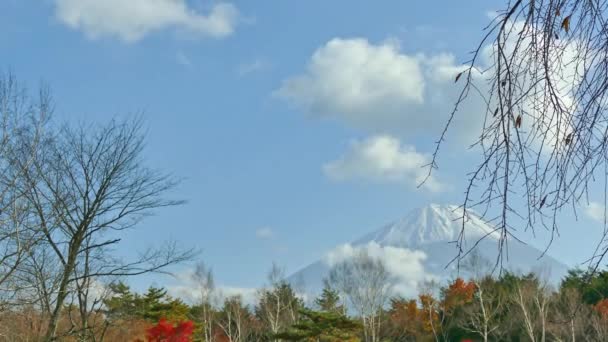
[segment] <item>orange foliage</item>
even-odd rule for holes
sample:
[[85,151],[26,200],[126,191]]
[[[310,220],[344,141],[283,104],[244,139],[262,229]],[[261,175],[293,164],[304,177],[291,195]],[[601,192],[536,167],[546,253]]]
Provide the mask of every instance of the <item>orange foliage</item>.
[[105,334],[105,341],[131,341],[137,339],[144,340],[147,327],[149,329],[150,323],[143,320],[137,319],[130,319],[132,320],[117,321],[113,322],[113,324],[109,326],[107,331]]
[[602,299],[602,300],[595,304],[594,306],[594,310],[599,313],[602,318],[607,319],[608,317],[608,299]]
[[425,332],[433,332],[433,327],[437,327],[439,323],[439,319],[438,304],[437,300],[430,294],[419,294],[419,300],[421,304],[421,319],[423,323],[423,328]]
[[397,327],[409,333],[416,333],[421,317],[421,313],[415,300],[396,300],[391,303],[391,308],[389,311],[389,319],[392,326]]
[[230,338],[229,338],[223,330],[219,328],[216,328],[214,332],[214,341],[219,342],[231,342]]
[[477,287],[473,281],[466,282],[461,278],[457,278],[449,285],[445,293],[444,304],[444,308],[447,310],[463,305],[472,301]]

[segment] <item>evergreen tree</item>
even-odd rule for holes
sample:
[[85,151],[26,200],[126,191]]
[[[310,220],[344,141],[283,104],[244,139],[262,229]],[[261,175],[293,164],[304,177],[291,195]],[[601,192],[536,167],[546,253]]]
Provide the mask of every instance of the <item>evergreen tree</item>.
[[601,271],[593,272],[583,271],[579,269],[570,270],[561,285],[561,289],[578,289],[582,295],[583,301],[587,304],[595,304],[608,297],[608,271]]
[[147,320],[155,322],[162,318],[162,314],[167,308],[166,304],[162,302],[164,298],[167,294],[167,291],[162,288],[159,288],[151,286],[138,302],[138,315],[143,318]]
[[338,291],[332,288],[328,281],[324,281],[324,286],[322,294],[317,298],[315,299],[315,303],[321,311],[328,312],[343,314],[345,313],[345,307],[341,304],[341,299],[339,295]]
[[138,315],[143,319],[154,322],[158,322],[162,317],[170,321],[183,321],[188,319],[188,314],[190,310],[187,304],[179,299],[175,299],[168,295],[166,289],[154,287],[150,287],[144,295],[139,301],[138,310]]
[[352,320],[340,313],[326,311],[321,312],[304,309],[299,311],[302,318],[300,322],[293,325],[288,330],[275,335],[275,338],[290,341],[330,342],[356,342],[361,341],[359,337],[362,331],[362,327],[359,321]]
[[135,294],[131,292],[129,286],[121,282],[116,283],[109,286],[114,295],[104,301],[107,316],[109,321],[122,319],[124,320],[136,318],[146,320],[150,322],[157,322],[162,318],[176,322],[187,320],[190,309],[189,306],[179,299],[175,299],[168,295],[166,290],[162,288],[150,287],[144,295]]
[[106,314],[109,320],[128,319],[136,316],[136,304],[138,295],[132,293],[129,286],[123,282],[119,282],[108,285],[112,294],[110,297],[104,300],[104,305],[106,309]]

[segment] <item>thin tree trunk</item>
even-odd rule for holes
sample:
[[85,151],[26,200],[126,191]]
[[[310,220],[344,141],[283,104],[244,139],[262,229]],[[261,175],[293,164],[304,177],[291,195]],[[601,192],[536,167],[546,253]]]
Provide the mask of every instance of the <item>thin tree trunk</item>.
[[488,342],[488,334],[489,336],[488,329],[489,319],[488,319],[485,307],[485,305],[483,297],[483,290],[480,289],[479,292],[480,306],[481,306],[483,321],[483,340],[484,342]]
[[575,342],[576,340],[575,330],[574,321],[574,317],[572,317],[570,323],[571,332],[572,342]]
[[64,267],[62,278],[58,289],[58,293],[54,309],[50,318],[44,340],[48,342],[56,341],[57,327],[64,303],[68,293],[68,288],[70,277],[75,267],[77,253],[81,245],[79,236],[75,236],[74,242],[70,246],[68,259],[66,264]]
[[526,307],[521,289],[519,286],[517,286],[518,296],[519,301],[518,302],[524,316],[524,324],[526,331],[532,342],[536,341],[534,334],[533,326],[527,310]]

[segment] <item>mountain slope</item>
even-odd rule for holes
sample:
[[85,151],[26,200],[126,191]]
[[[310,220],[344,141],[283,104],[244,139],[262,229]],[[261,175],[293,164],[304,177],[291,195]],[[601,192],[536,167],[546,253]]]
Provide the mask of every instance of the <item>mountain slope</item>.
[[[389,271],[400,273],[398,278],[409,284],[409,294],[416,292],[414,282],[430,278],[441,280],[452,278],[458,275],[468,277],[467,271],[457,269],[457,265],[449,262],[457,255],[456,246],[453,242],[458,239],[462,226],[460,218],[463,212],[457,206],[432,204],[422,208],[413,210],[406,216],[330,253],[334,255],[341,250],[350,250],[360,248],[374,248],[378,257],[391,258],[397,249],[412,255],[419,255],[410,252],[423,252],[425,257],[411,262],[422,264],[412,268],[404,258],[400,260],[404,269],[416,269],[416,272],[404,273],[399,271],[399,266],[393,265]],[[516,272],[538,271],[552,283],[556,284],[567,271],[567,266],[548,255],[543,256],[540,250],[512,239],[508,239],[508,250],[503,263],[504,268]],[[464,247],[468,249],[478,243],[475,249],[481,258],[485,260],[490,270],[497,259],[499,234],[474,213],[469,215],[465,230]],[[322,287],[322,281],[329,271],[331,259],[324,258],[300,270],[287,279],[293,283],[304,284],[308,292],[317,293]],[[391,253],[378,253],[377,249],[391,249]],[[395,260],[383,260],[386,264]]]
[[[407,247],[412,248],[430,243],[447,242],[452,242],[457,240],[462,228],[461,220],[462,210],[456,206],[431,204],[426,207],[412,210],[407,216],[402,219],[388,225],[354,242],[354,244],[364,244],[373,240],[381,245]],[[474,242],[482,238],[492,239],[494,240],[499,238],[500,234],[495,231],[476,215],[470,214],[467,222],[466,229],[466,238],[467,242]]]

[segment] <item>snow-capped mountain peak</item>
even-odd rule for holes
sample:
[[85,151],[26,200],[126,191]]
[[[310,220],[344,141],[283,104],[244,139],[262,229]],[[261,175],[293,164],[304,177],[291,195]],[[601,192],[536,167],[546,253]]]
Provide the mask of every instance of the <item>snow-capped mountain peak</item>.
[[[462,230],[462,209],[454,205],[445,205],[431,204],[422,208],[414,209],[401,219],[387,225],[353,242],[338,246],[321,259],[298,271],[289,278],[290,281],[302,281],[311,293],[318,293],[322,287],[322,279],[327,276],[331,264],[329,256],[338,256],[347,257],[353,250],[366,249],[369,254],[382,260],[388,267],[395,279],[401,279],[401,289],[409,288],[409,294],[415,293],[417,281],[421,279],[448,279],[458,276],[468,277],[451,262],[457,255],[457,246],[451,242],[457,241]],[[509,244],[508,254],[501,264],[505,269],[515,272],[535,272],[541,269],[553,284],[557,284],[567,271],[567,266],[555,259],[530,245],[524,244],[514,239]],[[473,212],[469,211],[464,231],[464,250],[474,246],[480,257],[493,266],[499,255],[498,241],[500,234]]]
[[[355,245],[364,244],[373,241],[381,245],[417,247],[428,243],[445,242],[452,242],[458,239],[462,231],[462,208],[454,205],[447,205],[431,204],[425,207],[414,209],[405,217],[386,226],[354,242]],[[501,236],[496,231],[473,212],[468,211],[464,233],[466,241],[473,242],[483,238],[497,239]]]

